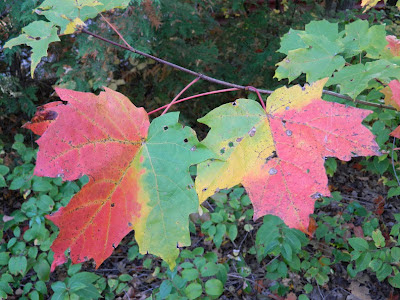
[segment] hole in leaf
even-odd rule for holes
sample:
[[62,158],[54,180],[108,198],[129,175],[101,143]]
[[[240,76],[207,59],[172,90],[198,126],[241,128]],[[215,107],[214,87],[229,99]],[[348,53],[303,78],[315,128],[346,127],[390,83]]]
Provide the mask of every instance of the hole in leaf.
[[276,173],[278,172],[277,169],[273,168],[272,168],[269,170],[269,174],[272,175],[278,174]]
[[164,125],[163,130],[167,131],[165,130],[168,130],[168,126],[165,126]]
[[131,227],[132,225],[132,223],[130,222],[128,222],[128,226]]
[[192,189],[193,187],[192,183],[191,185],[190,183],[187,187],[188,190]]
[[306,171],[307,175],[310,171],[308,168]]
[[185,137],[184,142],[187,143],[188,141],[187,137],[186,139]]
[[236,142],[242,142],[240,141],[244,138],[242,137],[238,138],[237,137]]
[[292,131],[290,130],[286,130],[286,134],[287,136],[291,136],[292,135]]
[[116,247],[114,243],[113,242],[112,246],[115,250],[116,248]]
[[111,207],[114,207],[115,205],[115,203],[111,203]]
[[237,102],[235,101],[231,103],[233,104],[231,105],[236,106],[237,104]]
[[223,148],[220,150],[220,154],[224,154],[225,152],[225,148]]
[[207,189],[208,188],[203,188],[202,190],[204,193]]
[[256,132],[256,128],[254,126],[248,133],[250,137],[253,137],[254,136]]
[[286,110],[289,110],[291,108],[288,106],[287,105]]
[[194,151],[197,149],[196,146],[194,146],[189,150]]

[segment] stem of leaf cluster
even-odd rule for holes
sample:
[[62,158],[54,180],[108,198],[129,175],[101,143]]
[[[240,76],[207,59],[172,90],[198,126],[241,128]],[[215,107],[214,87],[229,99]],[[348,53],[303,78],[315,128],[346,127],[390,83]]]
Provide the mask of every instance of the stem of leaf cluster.
[[[112,41],[94,33],[89,31],[84,28],[81,29],[81,32],[94,37],[105,42],[128,51],[135,53],[144,57],[152,59],[160,63],[181,71],[192,75],[198,77],[203,80],[217,84],[225,86],[242,90],[248,89],[248,87],[220,80],[191,70],[175,64],[138,50],[129,45],[123,37],[115,27],[107,20],[103,17],[104,19],[110,26],[118,35],[124,43],[125,45]],[[389,106],[355,99],[352,99],[351,97],[330,91],[326,90],[323,90],[323,93],[354,102],[365,105],[387,109],[396,110],[394,107]],[[253,90],[261,94],[272,94],[273,91],[269,90],[261,89],[257,89]]]
[[259,92],[256,88],[252,86],[250,86],[246,87],[250,90],[255,92],[256,93],[261,104],[261,105],[266,112],[266,106],[262,98],[260,93]]
[[177,95],[167,106],[161,115],[164,115],[175,102],[176,104],[177,99],[192,85],[197,82],[200,78],[201,77],[198,77],[191,82],[180,92]]
[[[194,95],[178,100],[173,103],[175,104],[189,100],[200,97],[214,94],[228,92],[241,90],[237,88],[228,88],[230,89],[225,89],[212,91]],[[165,105],[154,110],[149,112],[148,115],[150,115],[167,107],[170,104],[166,105]]]

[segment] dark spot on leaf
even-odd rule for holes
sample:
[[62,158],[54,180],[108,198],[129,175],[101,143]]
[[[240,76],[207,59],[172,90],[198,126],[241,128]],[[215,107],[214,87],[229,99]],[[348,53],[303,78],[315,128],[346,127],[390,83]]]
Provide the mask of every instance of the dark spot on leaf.
[[237,137],[236,142],[242,142],[240,141],[244,138],[242,137],[238,138]]
[[84,259],[84,261],[88,261],[89,260],[88,256],[85,256]]
[[266,159],[265,163],[266,163],[273,158],[277,157],[276,152],[277,151],[273,151],[273,153],[268,157]]
[[250,137],[253,137],[254,136],[256,132],[256,128],[254,126],[248,133]]
[[277,169],[273,168],[272,168],[269,170],[269,174],[272,175],[278,174],[276,173],[278,172]]
[[168,130],[168,126],[164,126],[163,129],[164,130]]
[[203,188],[202,190],[203,192],[207,190],[207,188]]
[[308,168],[306,171],[307,175],[310,171]]
[[184,142],[187,143],[188,141],[187,137],[186,139],[185,137]]
[[220,149],[220,154],[224,154],[225,152],[225,148],[221,148],[223,149]]
[[128,226],[131,227],[132,225],[132,223],[130,222],[128,222]]
[[289,110],[291,108],[288,106],[287,105],[286,110]]
[[193,187],[192,183],[191,185],[190,183],[187,187],[188,190],[192,189]]
[[286,134],[287,136],[291,136],[292,135],[292,131],[290,130],[286,130]]
[[189,150],[194,151],[197,149],[196,146],[194,146]]
[[115,205],[115,203],[111,203],[111,207],[114,207]]
[[228,145],[229,147],[233,147],[234,146],[233,142],[229,142]]

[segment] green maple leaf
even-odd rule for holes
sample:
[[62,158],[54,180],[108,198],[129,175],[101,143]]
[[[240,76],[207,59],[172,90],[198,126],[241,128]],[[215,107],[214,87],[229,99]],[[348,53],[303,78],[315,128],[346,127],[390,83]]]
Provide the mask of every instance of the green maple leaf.
[[303,42],[305,42],[310,48],[292,50],[288,52],[288,56],[281,62],[277,64],[278,66],[274,77],[278,78],[280,80],[284,78],[288,78],[289,82],[295,79],[303,73],[306,73],[306,82],[313,82],[323,78],[344,66],[345,62],[344,58],[337,54],[342,51],[342,47],[336,42],[331,41],[327,38],[328,37],[304,34],[301,37]]
[[129,4],[130,0],[103,0],[99,1],[95,0],[65,0],[61,1],[57,0],[45,0],[36,10],[37,14],[43,15],[50,21],[60,27],[63,34],[69,34],[74,32],[76,28],[76,25],[81,24],[88,19],[96,17],[101,12],[115,8],[124,8]]
[[55,42],[60,40],[57,34],[57,29],[52,23],[43,21],[36,21],[26,26],[22,29],[23,33],[17,37],[10,40],[3,46],[6,48],[11,48],[17,45],[26,44],[32,48],[31,65],[31,75],[33,78],[34,71],[40,61],[42,57],[47,57],[47,50],[50,43]]
[[328,85],[339,84],[340,86],[340,92],[348,95],[353,98],[355,98],[364,90],[369,88],[369,82],[375,78],[388,83],[392,78],[399,79],[400,77],[400,66],[394,64],[386,60],[376,60],[378,61],[369,62],[365,64],[360,64],[344,67],[341,71],[335,72],[333,77],[328,81]]
[[305,73],[307,82],[313,82],[323,78],[344,66],[345,60],[338,54],[343,51],[343,45],[341,41],[342,34],[338,34],[338,24],[325,21],[314,21],[307,24],[304,31],[292,30],[282,38],[281,47],[278,51],[288,55],[285,59],[279,63],[274,77],[279,79],[288,78],[289,82],[295,79],[303,73]]
[[367,57],[374,58],[380,57],[383,50],[387,44],[385,26],[383,25],[376,25],[369,27],[368,21],[362,20],[358,20],[354,22],[346,25],[345,29],[343,32],[345,35],[343,39],[345,57],[352,57],[361,53],[364,51],[367,53]]

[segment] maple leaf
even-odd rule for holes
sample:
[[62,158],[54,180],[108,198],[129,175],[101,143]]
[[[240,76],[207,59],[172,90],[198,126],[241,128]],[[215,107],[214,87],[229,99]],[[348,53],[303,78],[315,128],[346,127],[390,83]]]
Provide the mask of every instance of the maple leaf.
[[386,87],[380,90],[380,92],[384,94],[385,96],[384,100],[385,104],[393,106],[396,110],[400,111],[400,82],[397,80],[392,80]]
[[43,136],[38,139],[39,149],[34,175],[40,176],[61,177],[65,180],[75,180],[86,174],[90,180],[71,200],[69,204],[47,218],[59,227],[60,233],[51,247],[55,254],[52,269],[66,261],[65,252],[68,248],[73,263],[82,262],[93,257],[97,267],[109,256],[125,235],[134,229],[140,252],[159,255],[173,268],[179,252],[177,246],[191,245],[188,227],[189,214],[198,211],[199,202],[189,171],[189,166],[210,158],[212,153],[198,142],[193,130],[178,123],[179,113],[169,113],[157,118],[150,124],[145,110],[134,106],[129,99],[117,92],[106,88],[98,95],[56,88],[57,93],[67,104],[60,102],[51,103],[39,109],[32,122],[24,126]]
[[31,65],[31,77],[33,78],[35,70],[40,61],[42,57],[47,57],[47,50],[50,43],[55,42],[60,40],[57,34],[57,28],[52,23],[43,21],[34,21],[22,29],[23,33],[17,37],[10,40],[5,43],[4,48],[11,48],[17,45],[26,44],[32,48]]
[[387,43],[388,41],[387,49],[389,49],[393,56],[400,56],[400,40],[395,37],[397,36],[389,35],[386,37]]
[[331,74],[336,70],[342,68],[345,64],[345,59],[337,54],[343,51],[343,47],[340,41],[341,35],[338,34],[338,24],[325,21],[313,21],[305,26],[305,31],[292,30],[282,38],[282,45],[279,51],[288,55],[286,58],[276,65],[278,66],[274,77],[280,80],[283,78],[288,78],[289,82],[295,79],[303,73],[305,73],[307,82],[313,82],[326,76],[326,74]]
[[383,59],[370,62],[365,63],[367,64],[358,64],[345,67],[339,71],[334,73],[334,76],[328,81],[328,85],[339,84],[341,93],[346,94],[355,99],[361,92],[370,87],[369,83],[371,80],[378,79],[383,82],[390,82],[394,78],[400,79],[400,66]]
[[[389,84],[388,86],[381,90],[381,92],[385,94],[385,103],[391,105],[397,109],[398,110],[400,110],[400,81],[396,80],[392,80]],[[399,139],[400,139],[400,126],[390,133],[390,135]]]
[[346,161],[355,156],[379,155],[378,147],[371,132],[361,124],[362,120],[373,111],[349,107],[336,103],[323,101],[321,97],[326,78],[311,85],[278,88],[268,99],[266,112],[255,100],[240,99],[215,109],[198,121],[212,128],[202,143],[215,152],[217,159],[204,162],[198,165],[198,175],[196,179],[196,188],[201,203],[220,189],[229,188],[240,183],[244,185],[254,206],[254,220],[266,214],[272,214],[281,217],[287,225],[306,232],[309,224],[309,215],[313,212],[315,199],[322,195],[329,196],[330,192],[327,186],[327,178],[324,167],[324,157],[335,157]]

